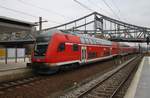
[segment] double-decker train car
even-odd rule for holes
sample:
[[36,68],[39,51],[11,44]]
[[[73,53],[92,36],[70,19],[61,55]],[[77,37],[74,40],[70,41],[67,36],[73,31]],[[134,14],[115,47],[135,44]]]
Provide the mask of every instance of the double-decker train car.
[[130,53],[134,53],[138,50],[136,48],[132,47],[122,44],[115,42],[113,42],[106,40],[93,37],[85,36],[77,34],[70,33],[66,33],[62,31],[56,30],[46,30],[48,31],[44,31],[40,32],[36,39],[36,42],[34,50],[31,57],[31,63],[27,65],[29,65],[33,68],[37,70],[41,73],[47,73],[53,70],[57,70],[58,69],[62,66],[68,65],[69,66],[68,64],[73,64],[77,63],[81,65],[84,64],[92,62],[94,62],[106,59],[111,58],[118,55],[125,55]]

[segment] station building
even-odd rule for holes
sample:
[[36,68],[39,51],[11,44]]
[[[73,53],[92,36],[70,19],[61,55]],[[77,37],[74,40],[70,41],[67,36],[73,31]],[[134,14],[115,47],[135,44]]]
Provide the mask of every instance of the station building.
[[16,59],[15,61],[17,62],[17,58],[20,57],[25,57],[29,50],[28,50],[30,46],[32,49],[33,45],[33,44],[35,40],[35,34],[34,36],[36,30],[35,28],[36,24],[35,23],[27,22],[24,21],[11,18],[0,16],[0,57],[1,61],[3,58],[6,64],[7,63],[7,59],[10,58],[14,58]]

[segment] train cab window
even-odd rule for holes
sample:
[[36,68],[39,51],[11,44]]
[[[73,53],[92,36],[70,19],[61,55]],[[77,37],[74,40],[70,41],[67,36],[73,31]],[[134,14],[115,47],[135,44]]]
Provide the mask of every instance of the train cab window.
[[60,43],[58,47],[58,51],[61,52],[65,50],[65,43]]
[[79,49],[77,44],[73,44],[73,51],[78,51]]
[[48,44],[36,44],[35,46],[34,53],[35,51],[34,56],[45,56],[47,50]]

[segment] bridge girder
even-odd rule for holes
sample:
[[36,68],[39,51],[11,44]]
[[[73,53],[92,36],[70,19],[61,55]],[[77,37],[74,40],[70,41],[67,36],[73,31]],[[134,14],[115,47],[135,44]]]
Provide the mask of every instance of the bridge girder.
[[[145,41],[146,37],[149,36],[150,36],[150,28],[139,26],[131,24],[118,20],[112,18],[101,14],[96,12],[94,12],[92,13],[87,15],[80,18],[64,24],[45,29],[44,30],[54,29],[58,29],[70,32],[75,32],[75,31],[81,34],[99,35],[103,35],[104,38],[112,40],[115,38],[115,42],[117,38],[120,41],[135,41],[140,42],[139,39],[142,39],[141,42]],[[73,25],[73,24],[75,25],[69,28],[68,29],[69,25]],[[83,24],[79,24],[79,22],[83,21],[83,20],[85,21],[81,23]],[[93,26],[88,26],[91,25]]]

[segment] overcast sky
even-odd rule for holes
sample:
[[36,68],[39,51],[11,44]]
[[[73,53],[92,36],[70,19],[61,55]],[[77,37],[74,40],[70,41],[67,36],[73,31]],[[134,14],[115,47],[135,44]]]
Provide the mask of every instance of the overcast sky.
[[[0,0],[0,16],[4,16],[14,18],[31,22],[35,22],[38,21],[38,17],[41,16],[46,20],[50,21],[47,23],[45,23],[45,27],[48,27],[67,22],[71,20],[76,19],[92,12],[84,8],[72,0]],[[137,25],[150,27],[150,1],[148,0],[105,0],[106,2],[121,19],[121,20]],[[104,0],[77,0],[79,1],[90,8],[98,12],[111,17],[117,19],[117,18],[113,13],[103,1]]]

